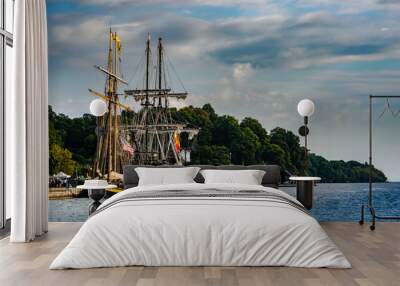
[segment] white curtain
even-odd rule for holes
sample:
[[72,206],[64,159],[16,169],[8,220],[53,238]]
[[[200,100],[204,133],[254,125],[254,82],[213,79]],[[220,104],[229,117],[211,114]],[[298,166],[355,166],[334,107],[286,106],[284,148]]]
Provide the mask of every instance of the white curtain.
[[47,28],[45,0],[16,0],[15,5],[14,57],[13,86],[13,96],[6,99],[6,187],[11,189],[11,231],[10,242],[26,242],[30,241],[46,232],[48,228],[48,63],[47,40]]

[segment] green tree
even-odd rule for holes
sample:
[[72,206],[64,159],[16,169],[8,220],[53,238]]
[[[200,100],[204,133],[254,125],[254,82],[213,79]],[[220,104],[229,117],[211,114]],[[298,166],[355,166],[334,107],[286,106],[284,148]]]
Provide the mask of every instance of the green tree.
[[72,158],[72,153],[67,149],[65,149],[56,144],[52,144],[49,151],[49,164],[50,174],[55,174],[61,171],[65,173],[70,175],[73,174],[76,168],[76,163]]
[[250,128],[246,127],[239,130],[241,131],[237,137],[233,139],[231,146],[231,157],[232,163],[237,164],[249,165],[257,163],[256,154],[260,148],[260,144],[257,137]]
[[76,162],[76,170],[80,171],[80,170],[84,171],[90,168],[92,164],[95,152],[97,139],[95,134],[96,122],[96,117],[85,113],[82,117],[72,118],[72,119],[63,114],[56,114],[49,105],[49,145],[51,150],[54,143],[61,148],[67,149],[72,155],[72,160]]
[[192,164],[203,164],[218,165],[222,165],[229,164],[230,162],[230,158],[229,149],[224,146],[220,146],[212,145],[211,146],[205,145],[201,145],[194,149],[191,155]]
[[56,129],[55,124],[55,119],[57,116],[57,115],[53,110],[51,106],[49,106],[48,109],[48,114],[49,122],[48,126],[49,134],[49,146],[52,146],[53,144],[57,144],[61,146],[63,146],[63,139],[59,130]]
[[241,136],[241,129],[237,119],[231,116],[225,115],[217,118],[214,123],[212,131],[212,143],[215,145],[220,145],[225,146],[232,151],[232,146],[234,142]]
[[284,153],[284,160],[285,164],[283,167],[293,173],[296,174],[304,173],[304,149],[300,145],[300,141],[299,137],[292,132],[279,127],[277,127],[271,131],[269,136],[271,144],[275,144],[279,146],[283,149]]
[[[369,182],[369,166],[367,163],[363,164],[356,161],[350,161],[346,162],[341,160],[335,160],[329,161],[322,157],[314,154],[310,154],[310,168],[309,166],[310,175],[322,177],[323,182],[349,182],[347,183],[356,182]],[[372,172],[372,182],[386,182],[387,179],[383,172],[373,167]]]
[[211,144],[212,138],[212,133],[211,129],[212,125],[209,115],[206,111],[200,108],[196,108],[192,106],[188,106],[179,110],[171,109],[171,115],[174,120],[178,122],[181,122],[200,129],[200,131],[197,137],[197,140],[200,145],[207,145]]
[[248,128],[256,135],[257,135],[259,142],[262,144],[266,141],[268,140],[267,133],[267,132],[263,127],[259,121],[255,119],[250,117],[247,117],[243,119],[240,124],[240,127],[245,128],[247,127]]
[[275,164],[280,166],[284,166],[286,165],[285,158],[285,152],[280,146],[275,144],[271,144],[267,142],[262,147],[262,155],[263,161],[267,164]]
[[[284,169],[294,174],[305,174],[304,165],[304,149],[300,144],[300,138],[291,131],[278,127],[268,133],[256,119],[247,117],[239,123],[237,119],[228,115],[219,116],[210,104],[206,104],[201,108],[190,106],[178,110],[174,108],[170,109],[172,119],[201,129],[193,142],[189,142],[187,135],[182,134],[181,143],[182,147],[192,146],[192,163],[199,164],[252,164],[257,163],[278,164]],[[94,158],[96,144],[96,118],[87,114],[77,118],[70,118],[65,115],[55,113],[49,105],[49,126],[50,168],[51,174],[61,171],[70,173],[76,170],[84,175],[91,166]],[[354,161],[328,160],[315,154],[310,154],[307,174],[321,177],[324,182],[366,182],[369,177],[369,164]],[[377,182],[385,182],[388,178],[379,170],[373,167],[372,174],[373,180]],[[122,120],[127,123],[135,116],[134,112],[122,112]]]
[[215,111],[213,107],[209,103],[204,105],[203,105],[202,109],[206,112],[207,112],[209,118],[212,122],[216,120],[218,117],[218,116]]
[[245,118],[244,118],[240,124],[241,128],[248,128],[257,136],[258,142],[255,154],[255,158],[254,163],[261,163],[264,161],[262,155],[262,147],[265,143],[269,141],[268,135],[266,130],[263,127],[259,121],[253,118],[247,117]]

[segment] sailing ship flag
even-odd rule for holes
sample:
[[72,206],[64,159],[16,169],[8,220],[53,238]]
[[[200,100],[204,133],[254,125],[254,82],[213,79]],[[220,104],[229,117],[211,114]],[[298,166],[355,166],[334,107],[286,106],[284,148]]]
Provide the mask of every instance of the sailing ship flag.
[[115,38],[116,42],[116,46],[119,52],[121,49],[121,41],[119,36],[117,34]]
[[116,34],[118,33],[113,33],[111,32],[112,41],[113,39],[115,42],[116,48],[119,52],[121,49],[121,40],[119,35]]
[[121,137],[120,138],[121,142],[123,151],[127,152],[128,153],[132,156],[133,156],[135,150],[129,143],[125,138]]
[[174,132],[174,136],[175,148],[177,153],[180,153],[181,148],[180,143],[180,137],[178,132],[176,131]]

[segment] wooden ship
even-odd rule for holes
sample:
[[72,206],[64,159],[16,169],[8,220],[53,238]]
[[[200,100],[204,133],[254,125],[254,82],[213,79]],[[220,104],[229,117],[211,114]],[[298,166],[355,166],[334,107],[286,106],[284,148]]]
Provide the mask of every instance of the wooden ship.
[[[183,123],[177,122],[172,119],[170,109],[170,99],[185,100],[188,94],[182,83],[183,92],[175,92],[168,84],[167,70],[169,69],[165,59],[165,50],[162,41],[162,37],[158,39],[156,62],[154,65],[152,55],[150,34],[148,35],[145,51],[144,86],[136,89],[125,90],[125,94],[132,97],[139,104],[141,108],[134,118],[132,123],[121,127],[121,132],[134,150],[130,163],[141,165],[151,165],[172,164],[183,165],[185,157],[182,155],[185,150],[181,150],[180,141],[181,134],[186,133],[191,141],[198,132],[198,128],[192,128]],[[172,66],[171,70],[176,71]]]
[[[117,33],[110,30],[109,37],[107,67],[94,66],[96,69],[105,75],[105,84],[104,93],[89,89],[90,93],[104,100],[108,107],[107,112],[104,116],[97,118],[97,145],[93,171],[93,177],[104,178],[110,181],[121,180],[122,168],[125,164],[151,165],[172,164],[181,165],[185,163],[185,154],[186,150],[182,150],[180,144],[180,136],[185,133],[189,143],[197,134],[199,130],[184,123],[177,122],[172,119],[170,108],[170,102],[172,98],[178,100],[185,100],[188,94],[185,89],[181,92],[176,92],[168,85],[169,69],[176,70],[172,67],[168,67],[165,58],[165,50],[161,38],[158,39],[157,56],[153,57],[151,46],[151,39],[149,34],[146,43],[144,58],[144,71],[143,86],[133,89],[125,89],[124,93],[119,92],[120,85],[129,85],[123,78],[121,68],[121,39]],[[133,107],[120,103],[120,96],[133,99],[139,106],[139,110],[133,113]]]
[[130,107],[121,103],[119,100],[120,95],[118,91],[121,84],[127,85],[127,82],[123,79],[121,69],[121,52],[122,48],[120,36],[115,32],[110,29],[109,33],[108,46],[107,67],[95,66],[96,69],[105,75],[105,84],[104,93],[89,89],[91,94],[104,100],[107,105],[107,113],[103,116],[97,118],[97,126],[96,130],[97,140],[97,147],[94,162],[93,177],[107,178],[109,181],[120,178],[118,174],[122,173],[123,155],[121,151],[120,130],[121,110],[131,111]]

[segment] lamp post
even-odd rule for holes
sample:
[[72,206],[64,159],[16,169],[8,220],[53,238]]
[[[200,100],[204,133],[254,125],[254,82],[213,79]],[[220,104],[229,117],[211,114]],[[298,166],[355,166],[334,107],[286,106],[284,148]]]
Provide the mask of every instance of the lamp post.
[[298,104],[297,108],[298,112],[304,119],[304,125],[299,128],[299,134],[305,138],[305,165],[305,172],[307,171],[308,165],[308,146],[307,137],[309,133],[308,123],[309,121],[309,117],[314,113],[315,109],[314,103],[311,100],[307,99],[302,99]]
[[307,99],[302,99],[298,104],[297,108],[298,112],[304,119],[304,125],[299,128],[299,134],[305,138],[305,148],[304,152],[305,158],[304,167],[304,176],[299,177],[295,176],[290,177],[289,179],[296,182],[296,196],[297,200],[301,202],[306,208],[310,210],[313,204],[313,194],[314,184],[322,179],[319,177],[311,177],[307,176],[308,162],[308,154],[307,137],[309,133],[308,124],[309,118],[314,112],[315,108],[314,104],[311,100]]
[[[112,185],[107,185],[107,182],[102,180],[87,180],[84,185],[78,187],[82,189],[87,189],[89,198],[93,200],[89,207],[89,215],[96,211],[96,210],[100,204],[100,200],[105,196],[107,188],[116,187]],[[93,176],[95,177],[97,172],[97,168],[98,162],[97,160],[99,151],[99,143],[102,132],[99,125],[99,117],[101,117],[108,111],[107,104],[103,100],[99,99],[94,99],[90,104],[89,108],[92,115],[96,117],[96,135],[97,139],[96,146],[96,159],[95,157]]]
[[102,117],[107,111],[107,105],[103,100],[99,99],[94,99],[90,104],[89,110],[90,109],[91,114],[96,117],[96,131],[95,131],[97,139],[96,146],[96,155],[94,167],[93,176],[96,176],[97,170],[97,156],[99,152],[99,144],[101,134],[102,136],[102,131],[100,130],[99,123],[99,117]]

